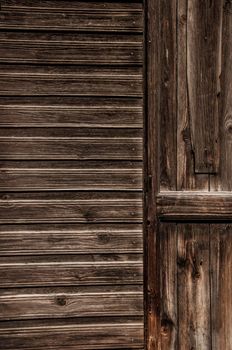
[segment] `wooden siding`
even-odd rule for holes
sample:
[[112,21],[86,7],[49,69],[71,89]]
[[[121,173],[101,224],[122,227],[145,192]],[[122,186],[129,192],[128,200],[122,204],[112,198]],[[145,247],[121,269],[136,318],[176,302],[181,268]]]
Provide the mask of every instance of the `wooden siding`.
[[88,350],[101,349],[144,349],[143,290],[143,200],[142,196],[143,166],[143,1],[23,1],[5,0],[1,2],[0,17],[0,192],[0,348],[7,350],[72,349]]

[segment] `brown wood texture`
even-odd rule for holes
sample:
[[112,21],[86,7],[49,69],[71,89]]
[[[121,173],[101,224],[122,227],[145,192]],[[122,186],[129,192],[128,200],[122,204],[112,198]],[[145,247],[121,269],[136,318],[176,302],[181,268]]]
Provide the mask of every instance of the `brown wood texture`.
[[157,197],[157,215],[163,220],[186,220],[184,221],[201,220],[215,221],[232,220],[232,195],[230,191],[224,192],[195,192],[181,191],[177,192],[172,191],[160,193]]
[[147,19],[146,34],[147,50],[146,108],[147,138],[145,173],[146,178],[145,185],[146,194],[145,209],[146,228],[145,245],[145,280],[148,279],[146,291],[146,342],[148,350],[208,350],[224,349],[228,350],[232,347],[231,338],[231,315],[232,311],[231,292],[231,234],[232,208],[231,180],[232,176],[231,155],[231,86],[232,1],[198,1],[184,0],[174,1],[146,0]]
[[142,196],[143,180],[143,57],[144,53],[143,26],[143,1],[60,1],[54,0],[24,1],[3,0],[0,9],[0,217],[0,348],[7,350],[48,350],[144,349],[143,234],[143,200]]

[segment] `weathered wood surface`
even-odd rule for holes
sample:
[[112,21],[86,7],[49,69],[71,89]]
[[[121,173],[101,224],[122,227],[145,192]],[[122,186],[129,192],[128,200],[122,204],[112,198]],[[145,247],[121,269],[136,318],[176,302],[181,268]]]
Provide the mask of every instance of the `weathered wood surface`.
[[162,148],[160,152],[160,190],[176,190],[176,157],[172,157],[175,152],[177,147],[176,140],[176,134],[172,131],[176,129],[176,83],[177,85],[176,76],[176,61],[177,57],[176,52],[176,8],[177,4],[176,0],[171,1],[165,1],[160,8],[160,29],[159,46],[158,50],[160,51],[160,82],[159,92],[160,96],[159,105],[160,140],[162,140]]
[[232,262],[231,251],[232,247],[231,224],[222,224],[218,225],[214,224],[211,227],[211,238],[210,242],[211,262],[211,301],[212,323],[212,350],[221,349],[228,349],[232,348],[232,334],[231,330],[232,314],[231,312],[232,308],[232,297],[231,293],[232,283],[232,269],[231,271]]
[[160,267],[160,294],[162,302],[161,305],[161,324],[160,335],[161,341],[160,350],[173,350],[177,349],[178,318],[177,305],[177,283],[178,285],[177,276],[177,249],[176,251],[177,243],[177,225],[173,224],[161,223],[159,227],[160,233],[160,260],[161,258]]
[[[189,99],[187,85],[187,41],[187,15],[186,17],[188,1],[184,0],[178,1],[177,18],[177,49],[178,51],[177,60],[177,128],[176,132],[177,144],[177,168],[177,191],[188,190],[200,190],[208,191],[209,184],[208,183],[208,174],[196,174],[194,167],[194,155],[192,149],[191,127],[189,105]],[[175,136],[175,130],[172,128],[172,132]]]
[[209,271],[210,267],[209,256],[209,224],[195,225],[187,224],[185,225],[178,225],[178,244],[177,248],[178,278],[177,282],[178,290],[178,349],[182,350],[191,349],[198,349],[207,350],[211,348],[210,307],[210,288]]
[[79,97],[23,97],[0,97],[0,111],[1,115],[0,124],[1,127],[64,127],[108,128],[143,128],[143,113],[140,99],[128,98],[119,98]]
[[142,290],[138,291],[132,289],[123,291],[112,288],[105,291],[95,287],[95,290],[87,289],[79,291],[78,289],[73,288],[70,291],[68,288],[48,290],[49,291],[37,289],[33,290],[16,290],[12,289],[6,290],[0,296],[0,320],[28,319],[70,317],[90,317],[113,316],[143,316],[143,295]]
[[140,67],[114,68],[90,68],[86,66],[82,67],[76,66],[61,66],[7,65],[2,64],[0,67],[0,94],[3,96],[26,96],[30,95],[35,96],[47,95],[56,96],[107,96],[142,97],[142,70]]
[[219,91],[219,81],[221,70],[221,47],[222,5],[223,1],[219,0],[215,1],[188,1],[187,16],[187,81],[189,104],[189,108],[191,127],[191,134],[194,156],[196,173],[214,173],[218,171],[219,144],[218,140],[219,134],[218,95]]
[[78,319],[70,320],[59,320],[50,322],[47,320],[36,322],[35,320],[32,326],[31,321],[9,322],[2,322],[2,326],[0,332],[0,340],[1,346],[8,350],[18,349],[22,350],[24,349],[33,350],[46,348],[60,350],[66,348],[73,350],[77,348],[81,350],[106,349],[137,349],[142,350],[143,346],[143,323],[141,317],[121,321],[113,318],[110,322],[105,318],[97,320],[93,323],[89,319],[78,321]]
[[20,159],[24,160],[47,159],[79,160],[77,159],[88,160],[113,160],[142,160],[142,134],[140,131],[123,129],[103,130],[85,129],[53,128],[44,129],[36,128],[28,128],[22,129],[18,128],[2,129],[0,131],[0,159]]
[[142,250],[142,228],[141,224],[109,224],[96,224],[92,225],[82,224],[54,224],[50,225],[42,223],[39,227],[35,224],[27,225],[0,225],[0,256],[5,255],[37,255],[62,254],[65,246],[65,253],[85,254],[108,253],[140,253]]
[[8,193],[0,195],[0,223],[46,223],[51,222],[55,223],[70,222],[82,223],[109,222],[127,222],[131,223],[142,222],[142,197],[140,193],[97,192],[61,192],[54,193],[50,192],[38,193],[31,192],[26,193],[22,192],[18,193]]
[[144,349],[143,300],[143,236],[142,227],[143,105],[143,1],[29,1],[2,0],[0,12],[0,192],[0,273],[1,277],[0,310],[0,348],[7,350],[37,350],[47,348],[51,350]]
[[97,31],[124,32],[143,32],[142,3],[135,3],[132,5],[119,2],[101,2],[67,1],[69,2],[61,1],[38,1],[28,2],[24,1],[21,3],[4,1],[1,3],[0,24],[0,28],[3,29],[52,30]]
[[157,212],[158,216],[163,220],[183,220],[187,221],[198,220],[206,220],[210,221],[221,220],[219,221],[228,220],[232,220],[232,195],[230,191],[224,192],[195,192],[181,191],[177,192],[174,191],[170,192],[166,192],[160,193],[157,197],[157,203],[158,207]]
[[37,33],[11,32],[0,32],[0,62],[7,63],[14,63],[63,64],[92,64],[125,65],[142,64],[142,58],[143,52],[142,39],[141,35],[133,35],[124,34],[120,35],[84,34],[73,34],[68,33],[58,34]]

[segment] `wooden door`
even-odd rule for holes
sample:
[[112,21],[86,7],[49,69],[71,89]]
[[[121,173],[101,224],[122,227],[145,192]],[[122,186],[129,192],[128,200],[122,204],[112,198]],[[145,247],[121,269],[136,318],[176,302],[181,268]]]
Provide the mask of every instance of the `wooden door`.
[[232,159],[231,155],[232,133],[232,2],[221,0],[163,0],[148,0],[147,21],[147,123],[147,200],[146,204],[147,226],[147,313],[147,344],[149,350],[223,350],[232,350],[232,224]]
[[144,348],[143,297],[142,167],[143,161],[143,1],[127,1],[1,0],[0,19],[0,350],[53,350],[140,349]]

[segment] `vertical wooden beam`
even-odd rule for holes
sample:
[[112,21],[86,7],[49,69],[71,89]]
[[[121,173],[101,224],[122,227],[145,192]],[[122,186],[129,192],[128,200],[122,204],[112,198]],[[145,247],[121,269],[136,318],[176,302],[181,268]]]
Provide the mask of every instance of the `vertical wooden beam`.
[[161,350],[176,350],[177,348],[177,288],[177,225],[174,223],[160,223],[160,266],[160,274],[161,280],[160,284],[161,292],[160,291],[162,303],[161,308]]
[[208,181],[208,174],[196,174],[194,168],[194,156],[192,148],[191,133],[189,109],[187,87],[187,8],[188,4],[187,0],[178,0],[177,19],[177,45],[178,49],[177,62],[177,191],[188,190],[201,190],[208,191],[209,186]]
[[178,328],[178,350],[195,349],[208,350],[211,348],[210,329],[210,294],[209,271],[209,225],[205,224],[179,224],[178,229],[178,314],[179,321]]
[[[177,56],[176,35],[176,0],[166,0],[161,2],[160,13],[160,36],[158,50],[160,53],[160,63],[159,67],[160,73],[160,104],[159,115],[160,137],[160,190],[176,190],[176,129],[177,125],[176,116],[176,89],[177,85],[176,78],[176,60]],[[154,60],[153,65],[157,64]]]
[[232,225],[222,224],[213,224],[211,227],[210,257],[211,255],[211,294],[212,316],[212,350],[227,349],[232,349],[232,306],[232,258],[231,254],[232,248]]
[[160,281],[159,250],[159,241],[156,202],[156,197],[159,186],[159,170],[158,153],[159,137],[158,120],[160,100],[160,53],[159,49],[160,41],[160,0],[146,0],[145,5],[145,43],[146,47],[145,62],[145,79],[144,110],[145,114],[144,161],[145,198],[144,207],[144,264],[145,268],[144,273],[145,297],[145,332],[146,350],[160,350],[160,289],[159,285]]
[[221,69],[221,22],[222,0],[209,0],[201,1],[197,0],[193,1],[189,0],[187,12],[187,67],[188,91],[191,126],[191,135],[193,148],[195,159],[195,173],[214,173],[218,171],[219,155],[218,107],[218,95],[220,91],[220,84],[219,80]]
[[220,125],[220,142],[221,146],[220,155],[220,171],[218,176],[214,176],[211,180],[211,188],[215,190],[220,190],[224,191],[227,190],[232,191],[232,156],[231,158],[232,150],[232,1],[226,1],[223,10],[223,17],[222,24],[223,22],[222,35],[222,63],[221,65],[222,69],[220,81],[221,81],[221,89],[219,101]]

